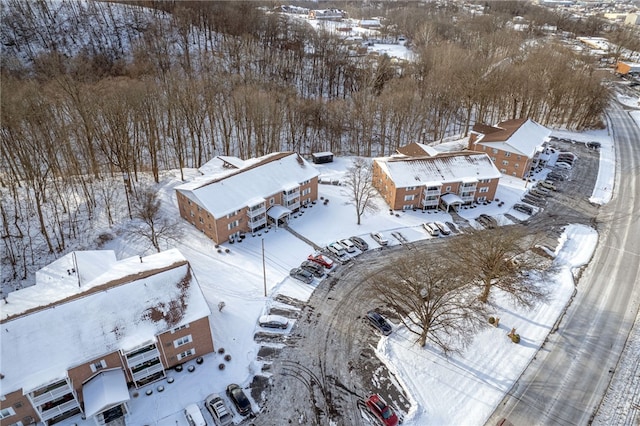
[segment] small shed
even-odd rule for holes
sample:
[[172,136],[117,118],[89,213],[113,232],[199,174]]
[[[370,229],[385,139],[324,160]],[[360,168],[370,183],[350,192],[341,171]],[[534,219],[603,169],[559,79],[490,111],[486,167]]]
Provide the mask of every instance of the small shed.
[[316,164],[320,164],[333,162],[334,153],[330,152],[319,152],[317,153],[313,153],[311,154],[313,163]]

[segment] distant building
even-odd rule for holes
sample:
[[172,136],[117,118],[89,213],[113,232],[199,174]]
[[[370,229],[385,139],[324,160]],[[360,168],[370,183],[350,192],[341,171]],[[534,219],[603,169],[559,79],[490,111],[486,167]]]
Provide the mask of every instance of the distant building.
[[616,65],[615,72],[621,75],[628,75],[640,74],[640,63],[618,61]]
[[308,19],[327,20],[332,20],[339,21],[348,17],[348,15],[345,11],[337,9],[322,9],[320,10],[310,10],[308,15]]
[[493,201],[501,175],[486,154],[466,151],[439,153],[432,148],[422,144],[414,143],[398,149],[398,155],[373,159],[373,184],[392,210],[427,209],[441,208],[447,210],[476,202]]
[[98,425],[125,425],[129,409],[129,386],[134,388],[165,378],[165,370],[214,350],[209,320],[210,310],[187,260],[176,249],[154,255],[117,260],[113,251],[72,252],[37,272],[35,285],[8,294],[2,306],[1,319],[1,344],[2,366],[0,386],[3,425],[55,424],[80,413],[88,419],[93,418]]
[[359,25],[361,28],[372,29],[378,29],[382,27],[381,23],[379,19],[364,19],[359,21]]
[[548,129],[528,119],[515,119],[502,122],[494,126],[479,124],[474,125],[469,138],[468,149],[473,151],[487,153],[501,173],[522,178],[526,177],[531,170],[536,167],[538,156],[542,151],[543,145],[551,133]]
[[640,25],[640,14],[636,13],[628,13],[626,17],[624,23],[627,25],[636,25],[634,26]]
[[191,224],[217,243],[222,243],[243,233],[253,233],[269,225],[286,223],[290,215],[304,206],[318,199],[318,171],[297,153],[289,152],[281,152],[266,155],[262,157],[245,160],[234,157],[218,156],[201,168],[203,175],[176,188],[176,192],[180,215]]

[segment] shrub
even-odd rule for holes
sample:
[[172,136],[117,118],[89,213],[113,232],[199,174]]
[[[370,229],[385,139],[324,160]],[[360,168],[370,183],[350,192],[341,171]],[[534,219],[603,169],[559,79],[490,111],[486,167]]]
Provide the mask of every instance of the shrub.
[[520,335],[518,334],[514,334],[510,336],[512,341],[512,342],[517,344],[520,343]]
[[492,316],[491,315],[488,319],[489,324],[494,324],[495,322],[495,318]]

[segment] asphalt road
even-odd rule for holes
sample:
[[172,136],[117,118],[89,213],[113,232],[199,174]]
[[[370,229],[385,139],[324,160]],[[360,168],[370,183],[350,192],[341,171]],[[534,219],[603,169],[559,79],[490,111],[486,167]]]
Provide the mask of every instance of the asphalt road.
[[640,192],[640,131],[622,107],[615,103],[609,112],[617,154],[616,185],[612,201],[599,209],[596,219],[596,227],[599,233],[599,243],[592,260],[580,278],[576,295],[555,333],[551,334],[546,343],[520,379],[486,424],[493,425],[505,417],[515,425],[586,425],[590,423],[606,391],[627,338],[637,314],[640,298]]

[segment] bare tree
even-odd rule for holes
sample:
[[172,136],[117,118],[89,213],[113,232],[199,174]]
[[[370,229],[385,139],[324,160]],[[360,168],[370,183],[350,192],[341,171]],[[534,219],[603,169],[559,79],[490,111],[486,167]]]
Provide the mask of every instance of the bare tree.
[[376,189],[373,187],[372,178],[372,169],[371,164],[361,157],[357,157],[353,162],[353,165],[347,169],[344,180],[344,184],[347,188],[347,194],[351,203],[355,205],[357,217],[357,224],[360,225],[362,216],[365,211],[377,212],[377,206],[373,204],[373,200],[377,193]]
[[464,270],[469,280],[478,284],[481,289],[479,299],[483,304],[487,302],[493,288],[498,288],[504,291],[518,303],[525,306],[531,306],[537,301],[544,300],[546,293],[538,283],[538,275],[551,269],[551,262],[546,258],[535,254],[534,248],[537,237],[528,235],[522,227],[510,226],[484,231],[471,231],[467,232],[464,239],[459,238],[451,239],[449,252],[459,265],[464,265]]
[[432,262],[423,254],[415,250],[408,252],[404,258],[383,271],[376,272],[373,287],[378,299],[394,311],[408,330],[417,335],[416,342],[423,348],[429,341],[446,354],[459,350],[470,337],[484,322],[485,307],[477,298],[455,264],[445,261]]
[[134,209],[134,219],[139,221],[138,226],[132,227],[132,234],[148,239],[157,252],[161,252],[160,241],[165,240],[177,239],[176,222],[162,216],[161,202],[156,191],[150,188],[147,188],[141,192],[137,199],[138,203]]

